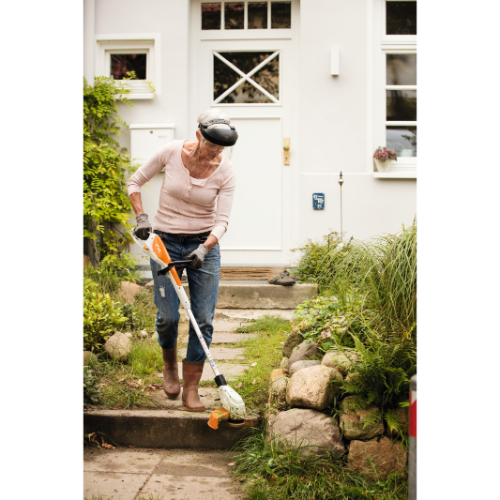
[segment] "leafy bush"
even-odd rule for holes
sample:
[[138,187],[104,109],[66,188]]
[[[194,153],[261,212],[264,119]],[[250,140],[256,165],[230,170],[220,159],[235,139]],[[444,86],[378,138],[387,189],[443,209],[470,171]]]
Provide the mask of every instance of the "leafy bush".
[[84,78],[84,236],[88,245],[92,246],[94,255],[109,267],[124,270],[125,265],[134,265],[134,260],[128,255],[127,262],[123,261],[122,251],[132,242],[129,232],[132,226],[128,223],[131,204],[126,191],[126,179],[127,171],[134,171],[127,153],[112,136],[119,135],[122,126],[128,126],[117,114],[117,100],[132,107],[131,101],[125,97],[130,91],[110,78],[97,77],[92,87]]
[[89,351],[99,350],[108,339],[123,323],[128,319],[122,315],[120,303],[111,300],[110,294],[87,290],[84,296],[84,350],[91,350]]

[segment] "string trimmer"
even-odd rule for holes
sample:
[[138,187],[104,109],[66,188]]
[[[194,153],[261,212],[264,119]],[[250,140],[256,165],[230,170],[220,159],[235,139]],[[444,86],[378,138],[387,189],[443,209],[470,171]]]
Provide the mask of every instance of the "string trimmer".
[[[188,266],[192,260],[172,261],[164,244],[159,236],[151,232],[146,240],[140,240],[132,229],[132,236],[134,240],[141,248],[145,254],[159,264],[161,269],[157,271],[158,275],[167,275],[181,303],[186,310],[190,321],[194,329],[211,366],[215,375],[214,379],[218,387],[221,403],[223,407],[229,414],[229,422],[235,424],[244,424],[246,415],[246,410],[245,405],[240,395],[228,385],[223,375],[219,373],[215,362],[212,357],[191,309],[191,305],[177,272],[176,268],[182,268]],[[217,420],[224,419],[224,415],[220,413],[213,417]],[[214,427],[217,428],[217,422]]]

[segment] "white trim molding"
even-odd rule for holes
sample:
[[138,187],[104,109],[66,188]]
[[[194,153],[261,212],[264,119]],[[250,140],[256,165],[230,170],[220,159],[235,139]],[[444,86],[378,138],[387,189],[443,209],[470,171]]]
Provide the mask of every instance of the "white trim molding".
[[[160,41],[161,37],[160,33],[145,33],[143,34],[97,34],[95,37],[96,46],[95,55],[95,76],[110,76],[110,60],[111,54],[116,53],[124,54],[129,53],[140,53],[147,54],[146,71],[146,81],[142,80],[122,82],[132,92],[126,96],[130,99],[153,99],[155,94],[161,94],[161,74]],[[148,82],[151,82],[155,90],[154,92],[150,87]]]

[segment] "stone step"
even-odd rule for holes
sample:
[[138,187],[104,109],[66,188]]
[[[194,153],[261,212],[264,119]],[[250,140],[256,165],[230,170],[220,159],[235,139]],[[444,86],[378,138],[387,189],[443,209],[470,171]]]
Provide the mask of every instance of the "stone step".
[[[272,285],[264,281],[253,281],[221,281],[219,285],[219,290],[217,308],[222,309],[264,309],[271,310],[275,309],[282,310],[294,309],[298,303],[317,296],[317,284],[304,284],[302,283],[291,286]],[[184,287],[189,297],[189,287],[186,282]],[[151,287],[151,283],[148,283],[147,287]]]
[[[238,376],[244,373],[248,366],[248,365],[243,364],[217,363],[217,368],[221,374],[225,376],[226,381],[234,380]],[[203,381],[214,380],[214,373],[209,363],[205,362],[201,379]],[[182,362],[178,362],[179,375],[182,380]],[[158,376],[162,376],[161,372]]]
[[[240,348],[222,347],[214,346],[213,343],[210,347],[210,352],[214,360],[243,360],[244,358],[243,353],[244,349]],[[186,348],[179,350],[179,353],[182,357],[184,359],[186,355],[187,349]],[[226,334],[229,335],[234,335],[232,334]]]
[[[212,345],[217,344],[228,344],[240,342],[259,337],[257,334],[243,334],[222,332],[222,333],[215,332],[212,337]],[[182,339],[181,343],[186,344],[188,343],[189,336],[187,335]]]
[[285,310],[287,309],[232,309],[216,308],[215,313],[215,320],[239,320],[243,322],[246,322],[258,319],[268,315],[275,316],[288,320],[292,320],[294,316],[294,309]]
[[[182,391],[178,398],[174,400],[168,399],[164,393],[163,388],[150,393],[149,398],[161,407],[159,409],[184,411],[185,413],[189,413],[184,408],[182,401]],[[206,412],[210,414],[214,409],[220,407],[220,400],[218,388],[206,387],[200,387],[198,391],[202,402],[206,408]]]

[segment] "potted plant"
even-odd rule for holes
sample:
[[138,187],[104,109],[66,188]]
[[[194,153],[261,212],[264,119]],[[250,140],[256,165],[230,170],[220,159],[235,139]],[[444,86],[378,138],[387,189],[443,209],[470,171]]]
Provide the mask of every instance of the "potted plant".
[[386,147],[379,147],[375,151],[373,155],[376,167],[378,172],[387,172],[393,160],[397,162],[397,155],[395,151]]

